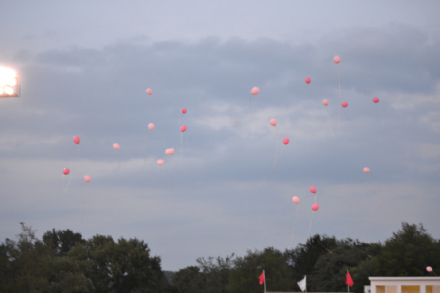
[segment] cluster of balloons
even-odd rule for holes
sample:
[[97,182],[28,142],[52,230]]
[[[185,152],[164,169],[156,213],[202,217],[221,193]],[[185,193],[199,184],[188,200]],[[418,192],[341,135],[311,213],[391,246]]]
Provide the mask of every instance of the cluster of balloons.
[[[316,195],[317,189],[313,186],[310,187],[310,192],[315,195],[315,203],[312,204],[311,211],[318,211],[320,207],[316,200]],[[338,76],[339,74],[339,65],[341,61],[340,56],[334,56],[333,62],[338,65]],[[298,205],[300,201],[299,196],[292,196],[292,202]],[[341,108],[347,108],[349,104],[347,101],[341,101]],[[312,80],[311,77],[306,77],[304,81],[308,85],[310,85]],[[260,90],[258,88],[254,87],[251,91],[252,94],[258,94]],[[328,99],[323,99],[322,104],[327,107],[330,103]],[[375,96],[372,100],[375,104],[379,103],[379,98]],[[277,123],[275,119],[271,119],[270,124],[275,127]],[[362,169],[364,173],[370,173],[370,168],[366,167]],[[290,139],[286,138],[283,141],[284,144],[288,144]],[[427,271],[430,272],[432,271],[432,267],[427,267]],[[339,78],[339,98],[340,96],[340,76]],[[295,222],[296,225],[296,219]]]
[[[73,142],[78,145],[80,144],[80,140],[79,136],[74,136],[73,138]],[[63,170],[63,174],[65,175],[69,175],[70,173],[70,169],[68,168],[64,168]],[[87,175],[85,176],[84,177],[84,181],[87,182],[91,182],[91,177]],[[113,146],[116,150],[116,145],[119,150],[119,146],[118,144],[114,144]]]
[[[175,152],[174,148],[169,148],[165,150],[165,155],[171,155],[175,153]],[[187,126],[185,125],[180,125],[180,117],[179,120],[179,124],[180,132],[182,133],[187,131]],[[165,164],[165,160],[163,159],[158,159],[156,162],[158,166],[161,166]],[[150,131],[154,129],[155,127],[154,123],[149,123],[148,126],[148,128]],[[185,114],[189,111],[185,108],[183,108],[180,110],[181,114]],[[152,95],[152,90],[153,89],[149,88],[145,91],[148,95]]]
[[[315,212],[319,210],[320,206],[316,201],[316,187],[310,187],[310,192],[315,195],[315,203],[312,204],[311,210]],[[253,87],[250,92],[250,96],[253,95],[257,95],[261,92],[259,87]],[[180,132],[183,133],[187,131],[187,125],[184,124],[180,125],[180,117],[179,120],[179,124]],[[174,148],[166,148],[165,151],[165,155],[173,155],[175,152]],[[334,56],[333,62],[338,65],[338,71],[341,60],[340,56]],[[278,124],[276,119],[270,119],[269,124],[275,128]],[[148,130],[151,131],[155,129],[155,123],[148,123]],[[158,166],[163,166],[165,163],[164,159],[159,159],[156,161]],[[73,139],[74,143],[78,145],[80,144],[80,139],[78,136],[74,136]],[[299,197],[295,196],[291,198],[294,204],[299,204]],[[113,143],[113,149],[121,151],[121,148],[118,143]],[[282,141],[283,145],[288,145],[290,141],[288,137],[285,137]],[[311,77],[306,77],[304,81],[307,85],[311,85]],[[63,168],[63,175],[69,175],[70,173],[69,168]],[[322,104],[327,107],[330,103],[328,99],[323,99]],[[85,174],[84,179],[85,182],[91,182],[91,177]],[[148,95],[152,96],[152,89],[148,87],[145,91]],[[348,107],[349,103],[345,101],[341,103],[341,107],[346,108]],[[375,104],[379,103],[379,98],[375,96],[372,100]],[[180,110],[181,114],[187,114],[187,108],[183,108]],[[363,170],[364,173],[370,173],[370,169],[366,167]],[[278,129],[277,131],[277,149],[278,147]],[[276,154],[274,163],[273,168],[276,162],[277,154]],[[427,271],[428,269],[432,269],[428,266]]]

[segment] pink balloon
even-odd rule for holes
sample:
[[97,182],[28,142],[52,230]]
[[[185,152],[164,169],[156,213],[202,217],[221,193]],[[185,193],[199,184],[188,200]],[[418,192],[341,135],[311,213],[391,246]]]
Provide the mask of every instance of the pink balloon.
[[256,95],[260,92],[260,89],[257,87],[253,87],[251,90],[251,94]]
[[311,83],[311,78],[310,77],[306,77],[305,80],[306,83],[309,84]]
[[340,63],[341,59],[340,57],[336,55],[333,59],[334,63],[336,63],[336,64]]
[[297,196],[293,196],[295,197],[292,197],[292,201],[297,204],[299,203],[299,198]]
[[378,103],[379,101],[380,100],[376,97],[375,97],[372,99],[374,103]]
[[316,203],[312,205],[312,209],[313,211],[317,211],[319,208],[319,204]]
[[148,88],[147,87],[146,92],[148,95],[152,95],[152,89]]
[[85,177],[84,175],[84,180],[87,182],[91,182],[91,177],[86,175]]
[[182,125],[180,128],[180,129],[181,132],[185,132],[187,130],[187,126],[186,125]]
[[370,173],[370,169],[368,167],[364,167],[366,168],[363,168],[363,172],[366,173]]
[[315,187],[313,185],[311,188],[310,186],[310,191],[311,193],[316,194],[317,191]]
[[326,99],[325,98],[322,102],[323,105],[328,106],[329,105],[329,101]]
[[289,138],[285,137],[283,140],[283,144],[287,145],[290,141]]
[[277,125],[277,121],[275,119],[271,119],[270,122],[270,123],[272,126],[276,126]]
[[170,155],[174,154],[175,150],[172,148],[168,148],[170,149],[166,149],[165,152],[166,155]]
[[348,107],[348,102],[344,102],[340,105],[345,108]]
[[187,109],[186,108],[182,108],[181,111],[181,113],[186,114],[187,113]]
[[118,143],[114,143],[113,146],[114,149],[116,150],[120,150],[120,147]]
[[78,136],[74,136],[73,139],[73,140],[75,144],[79,144],[80,142],[80,138]]
[[429,266],[425,269],[429,272],[432,272],[432,267]]
[[148,126],[148,128],[150,131],[154,129],[155,126],[154,123],[149,123]]
[[64,167],[63,172],[64,175],[68,175],[70,172],[71,171],[67,168],[65,168]]
[[157,164],[160,166],[164,165],[165,161],[164,163],[164,160],[160,159],[158,161],[157,159]]

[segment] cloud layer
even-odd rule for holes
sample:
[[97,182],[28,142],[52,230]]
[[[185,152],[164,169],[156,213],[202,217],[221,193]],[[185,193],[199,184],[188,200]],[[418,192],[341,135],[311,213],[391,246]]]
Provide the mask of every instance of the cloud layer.
[[[285,40],[278,35],[249,38],[239,34],[199,37],[186,40],[175,37],[145,41],[148,37],[118,39],[101,47],[87,45],[40,47],[36,50],[15,48],[10,63],[16,63],[21,77],[22,94],[19,99],[0,99],[0,180],[2,204],[0,210],[0,236],[13,238],[22,220],[36,229],[40,235],[50,229],[71,229],[89,237],[95,234],[141,238],[151,246],[153,254],[161,256],[163,269],[175,270],[194,264],[197,257],[244,253],[248,249],[272,246],[283,249],[305,242],[308,236],[316,233],[356,238],[362,241],[383,241],[401,226],[399,222],[422,223],[434,237],[440,238],[437,195],[440,161],[440,74],[439,39],[432,31],[410,24],[393,23],[380,25],[347,26],[330,35],[321,35],[313,41]],[[174,156],[164,156],[165,148],[176,148]],[[254,96],[249,93],[253,86],[260,87],[261,93]],[[320,206],[319,212],[311,213],[311,205],[316,201]],[[342,60],[339,66],[332,61],[334,55],[340,55]],[[71,140],[75,134],[82,138],[78,146]],[[292,196],[301,197],[298,208],[291,200]],[[308,191],[311,185],[318,188],[316,197]],[[89,174],[93,180],[88,184],[81,179]],[[121,147],[120,153],[111,147],[116,141]],[[165,166],[156,166],[157,159],[165,159]],[[72,173],[63,177],[62,170],[69,167]],[[188,130],[182,134],[178,127],[187,124]],[[313,80],[309,86],[303,82],[308,75]],[[373,171],[367,175],[361,171],[367,166]],[[283,137],[290,137],[289,145],[282,144]],[[350,104],[346,109],[339,106],[344,100]],[[155,129],[149,132],[147,124],[155,123]],[[371,101],[376,95],[381,100],[377,105]],[[278,123],[275,128],[268,123],[275,118]],[[145,93],[146,87],[154,90],[151,96]],[[322,99],[329,99],[329,106],[322,105]],[[183,107],[188,109],[188,114],[180,114]]]

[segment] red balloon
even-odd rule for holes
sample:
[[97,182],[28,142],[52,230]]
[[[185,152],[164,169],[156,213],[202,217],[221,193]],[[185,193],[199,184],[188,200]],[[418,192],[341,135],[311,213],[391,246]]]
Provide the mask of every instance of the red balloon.
[[344,102],[340,105],[345,108],[348,107],[348,102]]
[[182,125],[180,128],[180,129],[181,132],[185,132],[187,130],[187,126],[186,125]]
[[184,115],[185,114],[187,113],[187,109],[186,108],[182,108],[181,111]]
[[64,167],[63,172],[64,175],[68,175],[70,172],[71,171],[67,168],[65,168]]
[[306,77],[305,80],[306,83],[309,84],[311,83],[311,78],[310,77]]
[[374,103],[378,103],[379,101],[380,100],[376,97],[375,97],[372,99]]
[[74,136],[73,139],[73,140],[75,144],[79,144],[80,142],[80,138],[78,136]]
[[333,59],[334,63],[336,63],[336,64],[340,63],[341,59],[340,57],[336,55]]
[[315,187],[313,186],[311,187],[310,188],[310,192],[316,194],[317,191]]
[[312,205],[312,209],[313,211],[317,211],[319,208],[319,204],[316,203]]
[[289,138],[285,137],[283,140],[283,144],[287,145],[290,141]]
[[147,90],[146,88],[146,92],[148,95],[152,95],[152,89],[148,88]]

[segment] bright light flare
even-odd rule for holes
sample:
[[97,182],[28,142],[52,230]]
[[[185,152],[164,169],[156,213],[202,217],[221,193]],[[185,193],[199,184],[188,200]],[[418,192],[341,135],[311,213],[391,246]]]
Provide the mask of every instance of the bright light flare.
[[18,79],[16,71],[10,68],[6,67],[0,66],[0,97],[18,97],[19,95],[19,86]]

